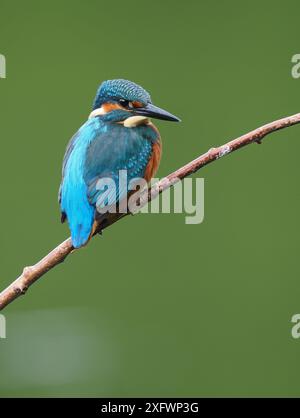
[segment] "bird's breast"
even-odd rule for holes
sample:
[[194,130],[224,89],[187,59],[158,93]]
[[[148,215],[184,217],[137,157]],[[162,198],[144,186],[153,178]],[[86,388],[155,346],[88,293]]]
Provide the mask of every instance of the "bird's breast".
[[[131,126],[130,131],[135,130],[142,141],[146,141],[150,144],[151,150],[148,157],[148,161],[145,167],[143,178],[148,182],[154,177],[159,167],[162,151],[162,146],[160,134],[157,128],[150,120],[146,118],[140,119],[135,119],[135,117],[132,117],[133,121],[136,125],[133,129]],[[125,124],[125,129],[127,129]]]
[[152,154],[146,167],[146,169],[144,175],[145,180],[148,182],[154,177],[159,167],[160,162],[161,158],[161,153],[162,149],[161,145],[161,141],[160,140],[158,141],[152,145]]

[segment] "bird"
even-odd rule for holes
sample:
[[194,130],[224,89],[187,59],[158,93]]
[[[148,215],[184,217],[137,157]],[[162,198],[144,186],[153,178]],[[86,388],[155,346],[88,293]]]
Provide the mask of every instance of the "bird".
[[[105,80],[97,90],[90,115],[86,121],[68,143],[62,165],[62,178],[59,190],[59,200],[61,215],[61,223],[67,221],[71,234],[72,245],[75,249],[85,246],[96,232],[101,233],[101,223],[104,219],[103,214],[99,215],[98,209],[114,204],[118,205],[123,199],[129,195],[128,182],[135,178],[143,178],[148,184],[155,175],[160,164],[162,149],[160,133],[151,120],[152,118],[175,122],[180,122],[179,118],[153,104],[149,93],[141,86],[131,81],[122,79]],[[110,178],[118,184],[120,170],[127,170],[127,183],[117,187],[116,192],[110,196],[97,186],[98,181],[104,178]]]

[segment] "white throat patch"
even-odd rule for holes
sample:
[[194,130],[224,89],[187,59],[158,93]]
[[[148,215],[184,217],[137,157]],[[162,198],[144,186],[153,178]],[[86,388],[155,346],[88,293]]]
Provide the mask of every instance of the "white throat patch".
[[148,118],[144,116],[133,116],[128,118],[123,122],[124,126],[125,127],[129,128],[133,128],[144,124],[149,124],[150,122],[149,118]]
[[90,119],[97,116],[102,115],[106,114],[105,113],[104,109],[102,107],[97,109],[96,109],[91,112],[89,116],[89,120]]

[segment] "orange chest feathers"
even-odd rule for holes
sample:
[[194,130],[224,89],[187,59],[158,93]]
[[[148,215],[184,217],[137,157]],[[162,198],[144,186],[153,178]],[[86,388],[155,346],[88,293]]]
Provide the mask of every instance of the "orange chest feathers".
[[158,169],[160,163],[162,151],[162,146],[160,138],[159,139],[159,140],[153,144],[152,150],[152,154],[147,165],[144,176],[145,179],[148,183],[154,177]]

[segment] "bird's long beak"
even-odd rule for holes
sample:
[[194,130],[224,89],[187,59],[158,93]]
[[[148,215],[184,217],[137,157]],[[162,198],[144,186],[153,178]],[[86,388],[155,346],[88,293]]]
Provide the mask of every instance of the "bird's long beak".
[[152,104],[148,104],[144,107],[139,108],[135,108],[134,113],[138,115],[145,116],[150,117],[148,118],[153,118],[170,121],[178,122],[182,121],[180,119],[168,112]]

